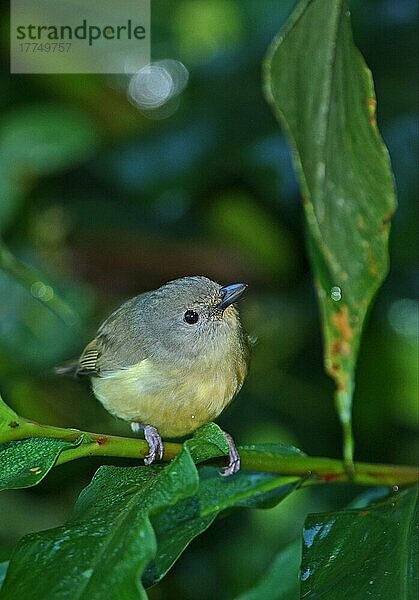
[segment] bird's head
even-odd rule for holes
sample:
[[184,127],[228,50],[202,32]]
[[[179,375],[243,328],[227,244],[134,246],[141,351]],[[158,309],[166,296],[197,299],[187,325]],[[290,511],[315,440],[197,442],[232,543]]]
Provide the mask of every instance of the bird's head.
[[233,351],[236,345],[242,343],[243,334],[237,309],[234,303],[240,299],[247,286],[243,283],[235,283],[223,286],[203,276],[192,276],[173,280],[147,295],[142,307],[142,312],[148,321],[149,341],[153,348],[155,354],[170,354],[171,358],[198,357],[209,360],[215,357],[220,358],[227,353]]

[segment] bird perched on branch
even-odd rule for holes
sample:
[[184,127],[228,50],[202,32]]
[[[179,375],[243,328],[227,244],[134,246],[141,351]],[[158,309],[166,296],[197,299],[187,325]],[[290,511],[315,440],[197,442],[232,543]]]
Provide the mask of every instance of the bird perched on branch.
[[[90,377],[94,394],[110,413],[129,422],[134,432],[142,430],[150,450],[144,462],[150,464],[163,457],[163,443],[161,437],[180,437],[191,433],[202,425],[215,419],[225,408],[239,391],[247,374],[250,352],[248,338],[241,325],[237,309],[234,304],[243,294],[247,284],[238,283],[222,286],[203,276],[191,276],[168,282],[156,290],[144,293],[127,301],[111,314],[99,328],[96,337],[86,347],[77,361],[57,367],[56,372]],[[225,433],[230,451],[229,463],[221,474],[230,475],[240,470],[240,458],[231,436]]]

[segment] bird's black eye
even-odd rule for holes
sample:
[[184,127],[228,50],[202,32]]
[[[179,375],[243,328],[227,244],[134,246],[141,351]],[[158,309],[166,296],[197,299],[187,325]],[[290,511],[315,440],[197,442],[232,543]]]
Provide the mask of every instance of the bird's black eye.
[[198,313],[192,310],[187,310],[184,315],[184,319],[186,322],[187,323],[192,325],[193,324],[197,323],[199,317]]

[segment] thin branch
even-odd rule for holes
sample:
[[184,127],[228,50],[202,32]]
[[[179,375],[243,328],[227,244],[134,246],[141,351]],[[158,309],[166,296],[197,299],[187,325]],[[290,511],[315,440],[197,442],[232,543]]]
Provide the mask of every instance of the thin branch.
[[[336,459],[295,455],[280,455],[272,452],[238,446],[243,470],[277,473],[307,478],[307,484],[324,483],[338,483],[351,482],[356,484],[388,486],[396,488],[418,483],[418,471],[415,467],[379,464],[355,463],[355,471],[352,477],[347,471],[344,462]],[[64,439],[74,441],[83,436],[82,443],[76,447],[64,451],[59,457],[56,464],[58,465],[87,456],[108,456],[133,459],[142,459],[148,453],[148,444],[140,439],[100,434],[73,429],[61,428],[40,424],[20,418],[16,421],[10,421],[8,430],[0,439],[0,443],[36,437]],[[163,461],[167,462],[173,459],[181,450],[182,444],[166,442]]]

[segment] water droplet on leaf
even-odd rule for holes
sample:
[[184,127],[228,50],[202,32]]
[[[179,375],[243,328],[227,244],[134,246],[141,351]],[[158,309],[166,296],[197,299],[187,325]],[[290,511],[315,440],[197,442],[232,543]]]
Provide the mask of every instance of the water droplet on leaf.
[[342,291],[340,287],[338,286],[333,286],[330,291],[330,296],[332,300],[336,301],[336,302],[341,300],[342,296]]

